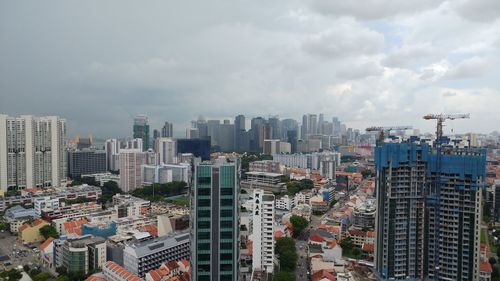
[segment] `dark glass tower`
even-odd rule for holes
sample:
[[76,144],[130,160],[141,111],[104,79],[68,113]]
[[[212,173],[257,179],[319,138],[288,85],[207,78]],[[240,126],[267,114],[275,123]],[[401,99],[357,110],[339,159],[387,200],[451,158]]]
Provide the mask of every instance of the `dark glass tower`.
[[192,258],[192,281],[235,281],[239,280],[238,272],[239,264],[239,181],[238,173],[239,169],[239,161],[229,163],[202,163],[195,166],[194,188],[191,193],[192,217],[191,236]]
[[151,144],[150,143],[150,130],[148,121],[148,117],[144,115],[139,115],[134,118],[133,133],[133,138],[141,138],[143,141],[143,151],[145,151],[149,149]]

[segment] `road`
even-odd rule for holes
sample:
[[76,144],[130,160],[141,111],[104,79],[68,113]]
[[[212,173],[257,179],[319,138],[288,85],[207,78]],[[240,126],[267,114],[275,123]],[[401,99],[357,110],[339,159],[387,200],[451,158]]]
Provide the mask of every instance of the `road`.
[[40,262],[39,258],[39,254],[28,248],[24,246],[17,240],[17,236],[14,236],[7,232],[2,232],[0,235],[0,255],[5,255],[9,257],[12,265],[6,267],[7,269],[16,267],[20,265],[29,265],[33,268],[33,265],[38,265]]

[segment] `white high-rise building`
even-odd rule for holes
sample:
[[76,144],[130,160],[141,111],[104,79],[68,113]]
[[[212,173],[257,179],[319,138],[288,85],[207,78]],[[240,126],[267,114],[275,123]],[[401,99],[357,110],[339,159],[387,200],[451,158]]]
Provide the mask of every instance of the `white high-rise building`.
[[128,140],[126,143],[125,148],[128,149],[137,149],[143,151],[144,143],[143,144],[143,139],[139,138],[133,138],[135,139]]
[[0,189],[5,190],[9,188],[17,188],[21,189],[25,188],[59,186],[66,182],[67,166],[66,139],[66,120],[56,116],[37,117],[28,115],[24,115],[19,117],[12,117],[0,114]]
[[125,192],[130,192],[134,190],[142,185],[142,179],[141,166],[145,164],[147,159],[147,154],[140,149],[121,149],[120,152],[120,188]]
[[110,139],[106,140],[105,148],[106,154],[106,169],[109,171],[118,171],[119,169],[119,159],[120,145],[120,141],[116,139]]
[[175,159],[177,155],[176,141],[170,138],[159,138],[155,140],[155,152],[159,154],[159,163],[162,164],[171,164],[175,163]]
[[274,195],[264,193],[264,191],[256,189],[253,193],[253,199],[252,232],[251,239],[253,242],[253,258],[252,267],[254,271],[261,271],[269,273],[272,273],[274,269],[274,248],[275,244],[274,235],[275,200]]
[[279,154],[280,152],[280,140],[278,139],[266,139],[264,140],[263,153],[269,155]]

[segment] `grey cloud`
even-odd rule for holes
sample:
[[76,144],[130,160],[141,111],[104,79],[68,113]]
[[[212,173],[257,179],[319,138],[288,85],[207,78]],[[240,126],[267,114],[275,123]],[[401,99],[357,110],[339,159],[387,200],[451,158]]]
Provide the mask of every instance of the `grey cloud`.
[[395,49],[390,52],[382,61],[385,66],[392,67],[403,67],[405,68],[417,66],[425,63],[429,63],[443,56],[444,52],[430,44],[421,44],[417,45],[405,45],[401,47]]
[[383,69],[377,64],[373,62],[367,62],[363,63],[356,63],[348,65],[345,65],[337,71],[337,77],[345,79],[359,79],[371,76],[377,76],[383,74]]
[[303,49],[310,54],[324,58],[334,58],[358,55],[368,55],[375,54],[382,51],[384,43],[384,39],[383,35],[373,30],[364,27],[354,22],[346,21],[348,22],[339,22],[339,24],[327,30],[312,35],[305,39],[303,45]]
[[444,0],[362,0],[338,1],[336,0],[312,0],[312,8],[325,15],[342,16],[348,15],[365,20],[374,20],[404,14],[412,14],[439,6]]
[[462,0],[456,7],[459,14],[467,19],[472,21],[483,22],[489,22],[495,20],[500,17],[500,1],[494,0]]
[[480,77],[486,73],[490,65],[485,59],[477,57],[472,57],[472,58],[462,61],[452,68],[447,72],[444,78],[447,79],[457,80],[462,79],[475,78]]

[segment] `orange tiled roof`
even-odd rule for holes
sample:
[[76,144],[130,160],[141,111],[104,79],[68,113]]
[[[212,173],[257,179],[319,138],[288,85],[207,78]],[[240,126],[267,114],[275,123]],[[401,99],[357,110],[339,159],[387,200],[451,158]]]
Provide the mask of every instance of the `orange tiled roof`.
[[369,237],[375,237],[375,235],[374,231],[367,231],[366,236]]
[[315,242],[324,242],[325,240],[324,238],[319,235],[315,234],[313,235],[308,239]]
[[184,259],[180,261],[184,266],[185,267],[187,268],[190,267],[190,263],[189,260],[185,259]]
[[63,226],[67,234],[74,234],[81,235],[82,233],[82,225],[83,225],[89,222],[84,218],[79,220],[73,221],[71,221],[63,223]]
[[284,236],[284,232],[280,230],[275,231],[275,235],[274,233],[275,238],[280,238]]
[[42,251],[46,249],[51,243],[54,239],[53,237],[50,237],[39,246],[40,250],[42,250]]
[[109,269],[117,274],[121,277],[129,281],[143,281],[145,280],[132,273],[127,270],[121,266],[112,261],[107,261],[105,265],[105,267]]
[[488,262],[481,262],[480,265],[480,271],[482,272],[486,272],[490,273],[492,272],[492,268],[490,263]]
[[312,281],[318,281],[326,279],[330,281],[336,281],[336,277],[332,274],[329,272],[325,270],[320,270],[312,275]]
[[369,252],[373,252],[374,250],[374,244],[372,243],[363,243],[362,248],[365,251]]
[[106,279],[98,276],[90,275],[92,276],[90,276],[86,279],[84,280],[87,281],[106,281]]
[[163,267],[158,268],[160,269],[153,270],[148,273],[151,277],[153,281],[160,281],[164,276],[168,275],[169,272],[167,268]]
[[144,225],[144,229],[147,233],[148,231],[152,236],[156,236],[158,235],[158,231],[156,227],[153,225],[146,225],[145,227]]

